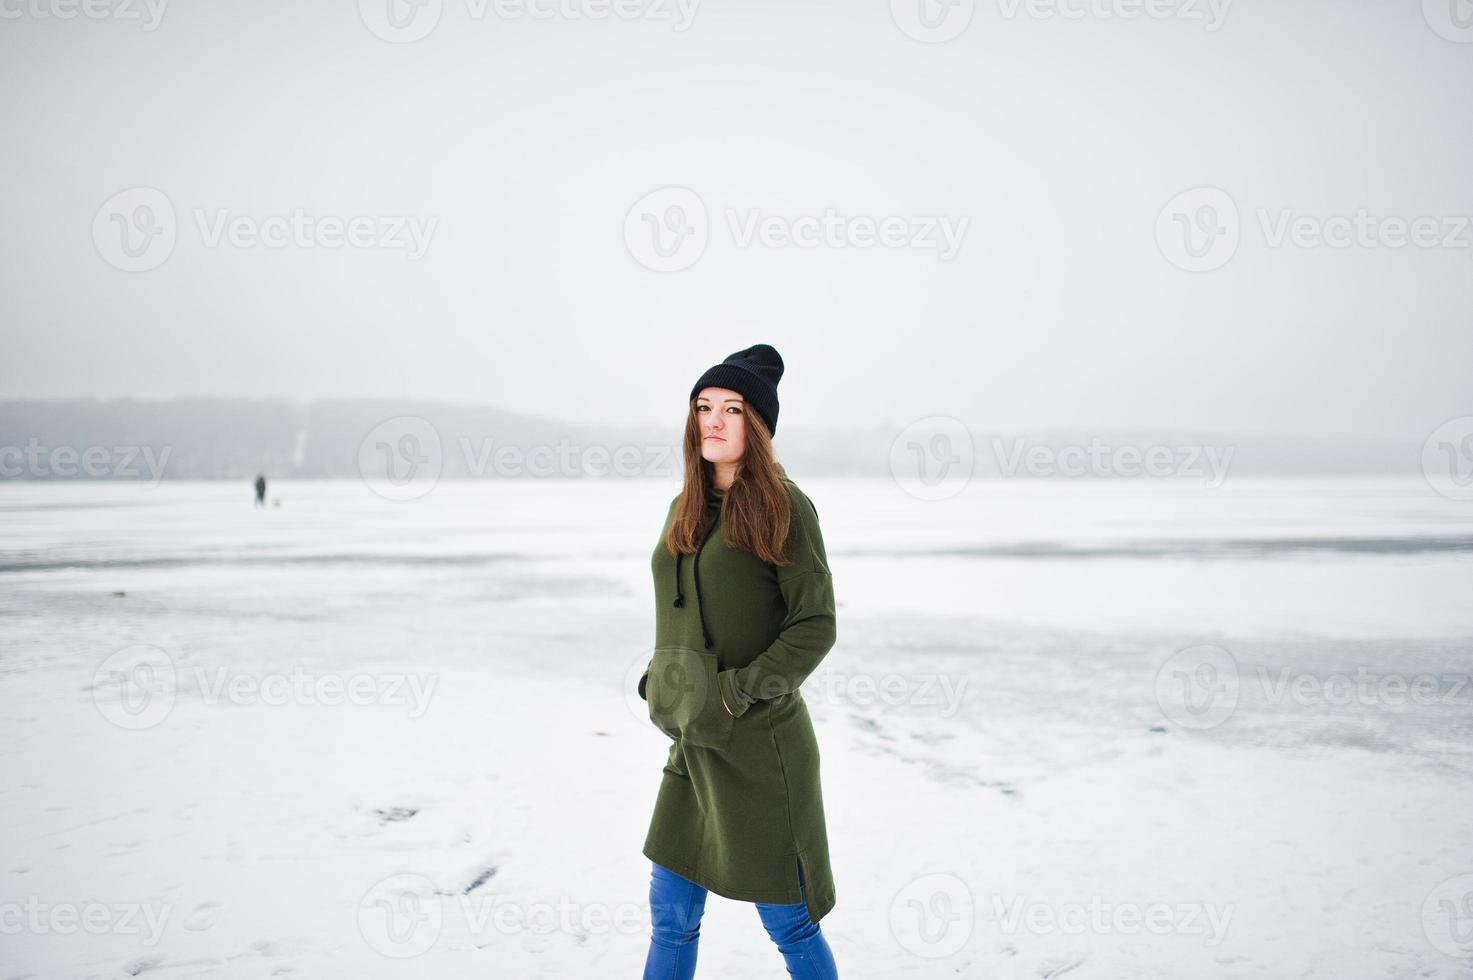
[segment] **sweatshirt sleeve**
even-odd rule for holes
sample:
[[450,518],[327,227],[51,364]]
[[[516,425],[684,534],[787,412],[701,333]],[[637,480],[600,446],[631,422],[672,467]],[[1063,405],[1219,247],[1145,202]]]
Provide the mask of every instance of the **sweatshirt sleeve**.
[[724,704],[730,713],[739,718],[754,701],[770,699],[795,691],[820,663],[836,641],[836,615],[832,579],[815,507],[805,494],[794,488],[788,546],[792,565],[777,566],[779,588],[788,610],[778,638],[747,666],[719,671],[716,682]]

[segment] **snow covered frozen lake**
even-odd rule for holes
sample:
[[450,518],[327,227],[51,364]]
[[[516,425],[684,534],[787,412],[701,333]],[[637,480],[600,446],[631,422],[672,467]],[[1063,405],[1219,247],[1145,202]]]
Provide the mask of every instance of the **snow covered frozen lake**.
[[[360,483],[272,483],[269,509],[254,509],[246,483],[0,484],[0,883],[0,977],[639,977],[647,946],[649,865],[640,850],[668,744],[633,691],[653,639],[649,556],[675,485],[652,480],[446,482],[416,501],[385,501]],[[946,501],[921,502],[891,482],[795,476],[819,509],[836,584],[839,642],[804,689],[821,747],[837,906],[823,923],[844,977],[1109,978],[1473,978],[1473,505],[1442,499],[1420,480],[1231,479],[1218,488],[1154,480],[987,480]],[[702,932],[700,978],[782,977],[784,969],[752,906],[711,896]]]

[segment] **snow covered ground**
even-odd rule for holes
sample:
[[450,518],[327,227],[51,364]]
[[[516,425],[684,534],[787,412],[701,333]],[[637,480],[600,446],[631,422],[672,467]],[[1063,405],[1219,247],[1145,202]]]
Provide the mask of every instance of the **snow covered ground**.
[[[639,977],[647,944],[649,863],[639,854],[667,745],[633,690],[651,638],[649,555],[674,486],[651,480],[444,483],[416,501],[386,501],[359,483],[272,484],[275,507],[253,510],[246,484],[0,484],[0,977]],[[802,479],[824,523],[839,604],[839,643],[804,689],[819,735],[838,906],[823,922],[844,977],[1111,978],[1470,978],[1473,967],[1473,510],[1410,480],[1230,480],[1216,490],[1164,481],[978,481],[950,501],[920,502],[890,482]],[[707,978],[783,977],[784,970],[751,905],[710,897],[697,975]]]

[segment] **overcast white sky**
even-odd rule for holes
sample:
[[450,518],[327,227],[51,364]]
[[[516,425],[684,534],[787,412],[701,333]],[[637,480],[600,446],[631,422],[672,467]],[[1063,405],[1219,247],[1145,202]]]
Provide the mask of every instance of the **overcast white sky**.
[[[565,12],[541,19],[503,1],[429,0],[417,19],[403,0],[168,4],[152,30],[144,0],[90,0],[104,16],[61,19],[69,0],[0,0],[0,293],[4,298],[0,396],[399,396],[472,401],[560,417],[669,424],[699,372],[732,351],[763,340],[785,355],[784,426],[896,424],[944,413],[979,427],[1138,426],[1419,439],[1448,418],[1473,413],[1473,230],[1460,226],[1473,212],[1473,33],[1435,0],[1220,0],[1155,0],[1154,15],[1124,18],[1145,0],[979,0],[947,8],[931,0],[704,0],[680,15],[673,0],[619,0],[641,16],[594,18],[597,0],[558,0]],[[404,215],[428,233],[422,258],[384,245],[330,247],[331,223],[279,249],[210,237],[222,217],[249,229],[298,210],[312,219],[370,217],[375,243]],[[173,251],[143,272],[119,269],[118,242],[140,199],[109,200],[132,187],[160,191],[174,211]],[[1198,186],[1226,194],[1239,217],[1238,243],[1197,272],[1170,232],[1201,217],[1201,196],[1167,204]],[[638,235],[680,199],[644,196],[669,186],[691,190],[709,219],[702,250],[696,221],[668,272]],[[1434,219],[1437,243],[1396,246],[1396,223],[1371,225],[1371,246],[1314,244],[1361,210],[1378,219]],[[844,235],[812,247],[741,241],[741,224],[755,214],[794,234],[831,207]],[[895,217],[907,244],[860,247],[866,222]],[[954,256],[926,246],[932,216],[964,229]],[[389,3],[419,41],[387,40]],[[1274,240],[1274,228],[1307,215],[1300,242]]]

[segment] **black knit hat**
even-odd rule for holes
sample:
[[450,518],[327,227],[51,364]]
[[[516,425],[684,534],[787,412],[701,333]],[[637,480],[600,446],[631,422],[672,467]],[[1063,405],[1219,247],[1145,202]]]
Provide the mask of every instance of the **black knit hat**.
[[779,410],[777,387],[784,371],[784,363],[777,350],[767,344],[757,344],[727,356],[723,362],[708,369],[692,388],[689,399],[694,400],[701,390],[707,387],[720,387],[737,391],[761,415],[771,434],[775,434]]

